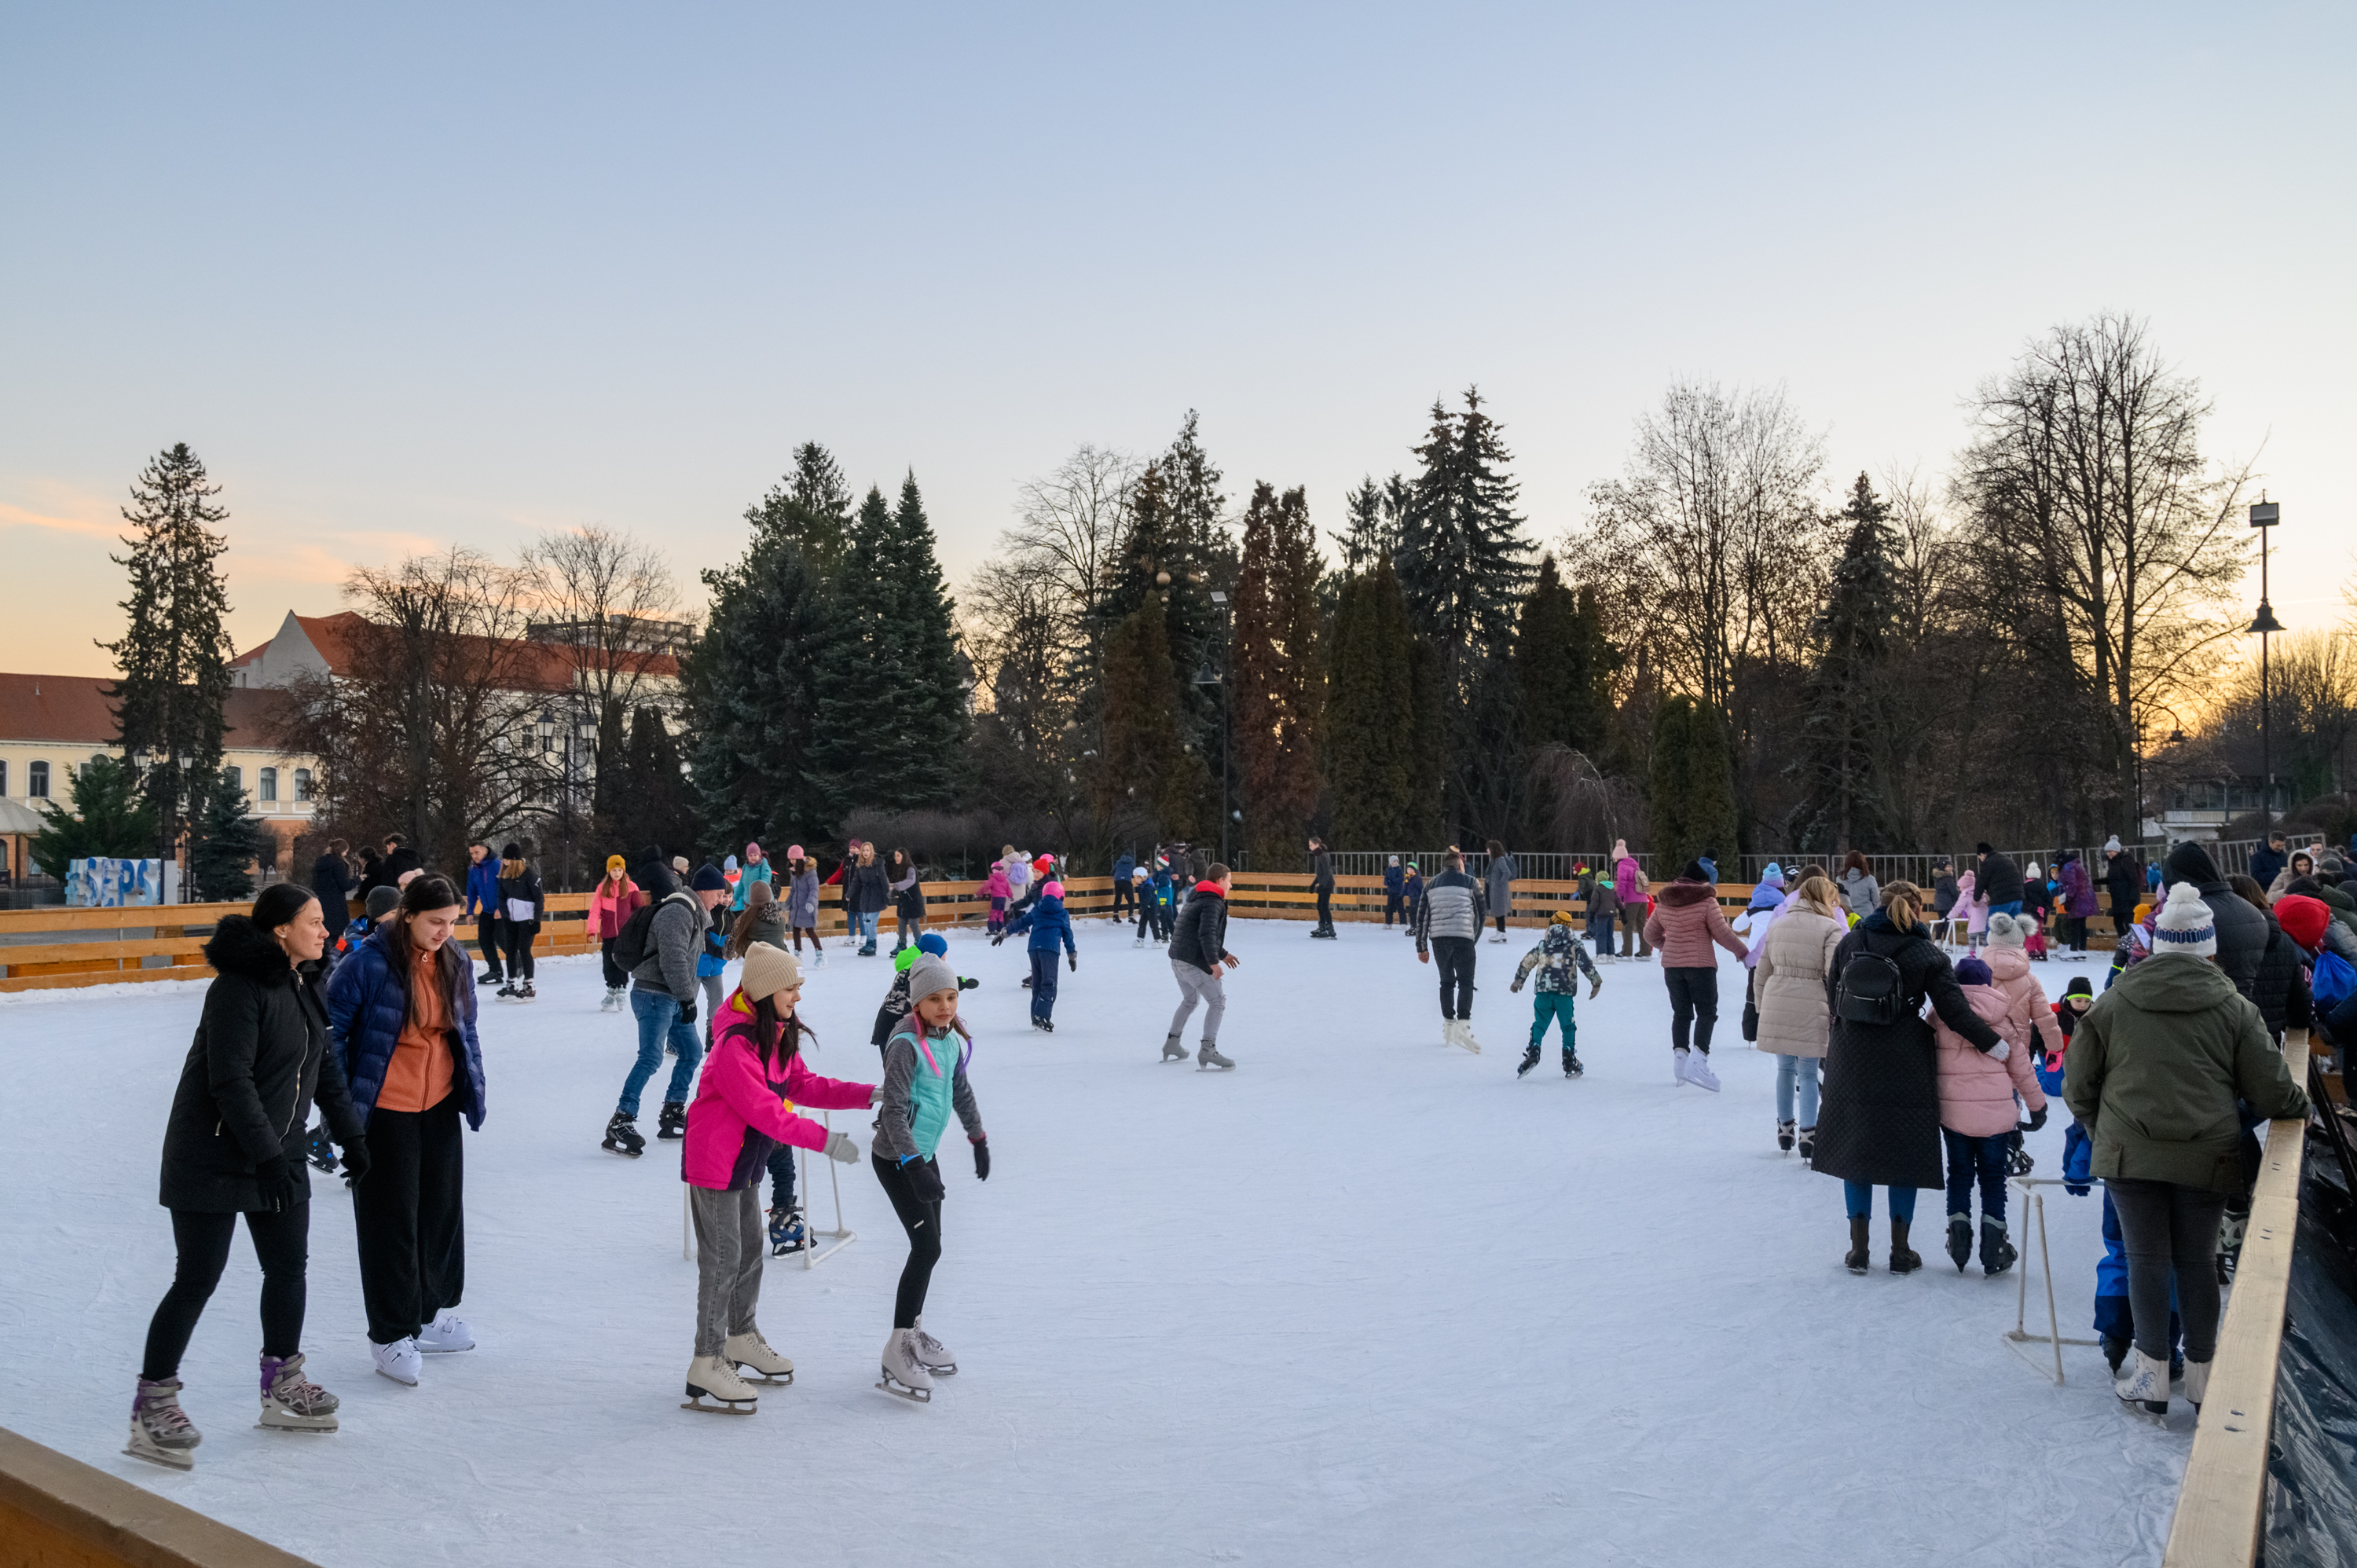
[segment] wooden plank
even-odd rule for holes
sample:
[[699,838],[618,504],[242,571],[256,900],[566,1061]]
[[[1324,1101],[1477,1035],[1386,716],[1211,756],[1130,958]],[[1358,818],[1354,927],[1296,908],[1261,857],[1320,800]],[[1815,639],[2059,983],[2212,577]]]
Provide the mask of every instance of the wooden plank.
[[[2272,1122],[2240,1260],[2169,1536],[2162,1568],[2247,1568],[2258,1555],[2277,1372],[2298,1219],[2298,1196],[2307,1122],[2301,1118]],[[2283,1056],[2295,1081],[2306,1080],[2307,1031],[2288,1031]]]
[[72,941],[54,943],[0,946],[0,965],[10,969],[59,961],[135,959],[163,954],[199,954],[209,938],[177,937],[109,941]]
[[86,908],[48,907],[27,910],[0,911],[0,933],[8,935],[58,931],[122,929],[148,929],[162,926],[210,925],[228,915],[247,913],[251,903],[213,904]]
[[12,1432],[0,1428],[0,1562],[65,1568],[313,1568],[306,1561],[119,1477],[69,1457]]
[[214,972],[208,965],[184,967],[113,971],[15,977],[0,981],[0,993],[86,986],[97,984],[153,983],[157,981],[211,978]]

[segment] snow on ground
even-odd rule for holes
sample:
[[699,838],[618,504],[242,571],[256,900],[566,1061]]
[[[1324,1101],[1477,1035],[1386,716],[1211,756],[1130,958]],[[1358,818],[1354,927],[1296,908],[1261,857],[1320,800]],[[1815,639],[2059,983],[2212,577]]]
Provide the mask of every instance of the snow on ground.
[[[746,1420],[681,1411],[694,1294],[673,1147],[628,1162],[597,1146],[635,1041],[630,1017],[600,1015],[595,959],[544,961],[535,1005],[484,1005],[490,1120],[468,1143],[468,1317],[482,1348],[429,1362],[415,1391],[371,1373],[342,1186],[316,1180],[307,1370],[343,1399],[341,1433],[316,1438],[255,1430],[258,1273],[242,1239],[182,1372],[205,1442],[187,1477],[119,1456],[145,1326],[173,1270],[167,1219],[154,1201],[161,1130],[201,993],[179,982],[0,999],[0,1070],[12,1088],[0,1243],[0,1423],[326,1564],[745,1562],[1037,1563],[2150,1563],[2158,1561],[2190,1436],[2124,1417],[2094,1349],[2066,1350],[2070,1384],[2057,1389],[1999,1342],[2015,1317],[2016,1280],[1955,1273],[1941,1251],[1941,1202],[1923,1197],[1916,1277],[1874,1274],[1847,1275],[1839,1186],[1773,1148],[1773,1063],[1738,1040],[1740,974],[1727,965],[1718,1096],[1672,1086],[1660,971],[1620,963],[1579,1017],[1586,1079],[1513,1075],[1530,1003],[1505,986],[1533,932],[1480,950],[1480,1058],[1440,1046],[1434,976],[1399,936],[1358,924],[1318,943],[1301,924],[1236,921],[1225,1076],[1156,1059],[1175,992],[1161,951],[1089,921],[1049,1038],[1028,1028],[1023,954],[960,934],[978,1097],[996,1161],[986,1187],[949,1145],[945,1251],[926,1318],[964,1369],[920,1409],[872,1388],[905,1243],[866,1165],[844,1168],[844,1205],[859,1240],[813,1272],[793,1257],[770,1262],[759,1318],[800,1377]],[[824,1073],[872,1077],[868,1026],[891,970],[834,949],[804,993]],[[2084,1338],[2099,1219],[2095,1199],[2049,1199],[2065,1333]],[[2060,1163],[2061,1115],[2032,1141],[2042,1175]],[[866,1116],[837,1114],[866,1147]]]

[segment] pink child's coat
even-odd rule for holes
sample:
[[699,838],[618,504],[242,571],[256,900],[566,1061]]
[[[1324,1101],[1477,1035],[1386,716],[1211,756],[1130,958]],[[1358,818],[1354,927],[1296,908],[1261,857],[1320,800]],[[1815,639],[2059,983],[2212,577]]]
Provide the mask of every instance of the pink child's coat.
[[754,1046],[753,1020],[740,993],[732,993],[716,1022],[715,1039],[688,1112],[683,1157],[683,1177],[693,1186],[726,1190],[735,1174],[748,1126],[778,1143],[819,1151],[826,1145],[827,1129],[789,1109],[789,1103],[822,1109],[867,1109],[875,1086],[823,1078],[809,1070],[799,1054],[784,1066],[783,1098],[770,1086]]
[[1975,1047],[1932,1014],[1943,1127],[1967,1137],[1994,1137],[2012,1132],[2018,1124],[2015,1098],[2017,1090],[2031,1109],[2041,1109],[2048,1103],[2031,1066],[2025,1041],[2031,1029],[2029,1021],[2019,1016],[2018,1001],[1993,985],[1966,984],[1959,988],[1975,1013],[2009,1043],[2007,1059],[2001,1064]]

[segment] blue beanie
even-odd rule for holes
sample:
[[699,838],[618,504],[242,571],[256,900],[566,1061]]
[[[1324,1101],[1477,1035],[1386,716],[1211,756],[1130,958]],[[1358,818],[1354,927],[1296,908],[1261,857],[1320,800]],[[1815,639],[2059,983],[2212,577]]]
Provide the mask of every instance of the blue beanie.
[[938,956],[947,956],[947,944],[945,939],[938,933],[928,932],[920,936],[916,946],[923,951]]
[[1993,983],[1993,973],[1986,962],[1975,957],[1967,957],[1956,964],[1955,972],[1958,983],[1964,985]]

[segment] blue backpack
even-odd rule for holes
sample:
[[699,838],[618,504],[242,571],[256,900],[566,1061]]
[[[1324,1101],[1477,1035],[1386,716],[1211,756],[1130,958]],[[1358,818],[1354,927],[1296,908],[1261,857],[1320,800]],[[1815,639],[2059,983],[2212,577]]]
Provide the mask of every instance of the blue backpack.
[[2328,950],[2319,955],[2314,964],[2311,985],[2316,1009],[2320,1013],[2330,1012],[2357,991],[2357,969],[2337,952]]

